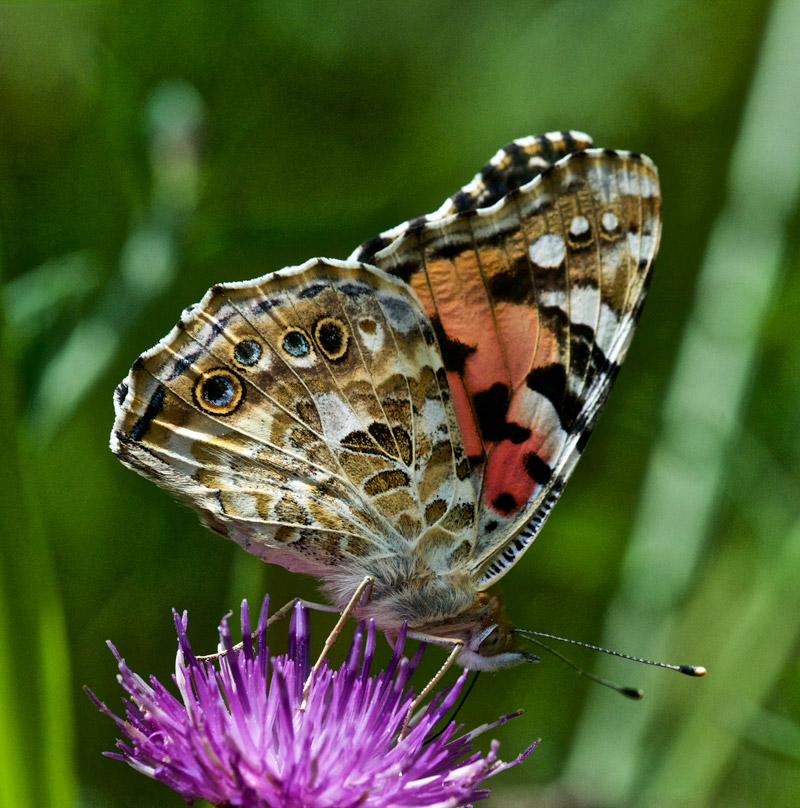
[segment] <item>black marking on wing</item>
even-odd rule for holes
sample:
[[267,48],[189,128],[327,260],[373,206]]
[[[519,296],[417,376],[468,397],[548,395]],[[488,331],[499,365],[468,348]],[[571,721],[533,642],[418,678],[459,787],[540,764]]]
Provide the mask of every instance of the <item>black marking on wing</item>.
[[494,301],[501,302],[522,303],[529,299],[533,293],[533,278],[530,261],[527,256],[525,258],[518,260],[507,269],[492,276],[489,285],[489,290]]
[[467,358],[476,350],[475,346],[468,345],[450,337],[443,328],[441,322],[438,317],[432,317],[432,325],[439,344],[445,369],[463,375]]
[[567,430],[573,424],[583,402],[580,398],[569,393],[567,387],[567,371],[563,364],[556,363],[532,369],[526,376],[526,383],[529,389],[542,395],[552,402],[555,408],[562,426]]
[[474,394],[473,399],[473,405],[476,417],[484,442],[496,442],[502,440],[505,435],[506,416],[510,401],[510,395],[508,386],[498,381],[488,389]]
[[390,271],[393,276],[397,277],[406,283],[409,283],[412,275],[419,270],[420,264],[416,259],[401,262],[391,267]]
[[449,260],[454,259],[466,251],[474,251],[474,246],[472,242],[456,241],[442,243],[435,251],[433,257]]
[[491,504],[499,513],[506,514],[510,514],[518,507],[518,503],[512,494],[508,492],[505,492],[498,495]]
[[268,298],[261,301],[254,306],[254,310],[256,314],[265,313],[276,306],[280,305],[281,301],[278,299],[272,298]]
[[380,234],[363,243],[359,249],[359,256],[358,260],[368,262],[372,256],[390,244],[392,239]]
[[[525,551],[533,540],[558,499],[564,487],[564,480],[558,476],[554,481],[549,494],[531,519],[509,545],[486,569],[479,583],[491,580],[500,574],[514,563],[521,553]],[[487,523],[486,528],[487,532],[492,523]]]
[[182,357],[176,361],[172,370],[167,381],[171,381],[178,377],[200,357],[202,353],[201,351],[197,351],[188,356]]
[[509,440],[515,444],[521,444],[531,436],[531,429],[507,419],[507,413],[510,401],[510,396],[508,386],[498,381],[487,390],[473,394],[473,405],[476,418],[483,438],[485,442],[497,442],[501,440]]
[[523,460],[526,472],[531,479],[541,485],[546,485],[550,480],[552,476],[552,469],[539,455],[534,452],[529,452],[524,455]]
[[319,284],[314,284],[303,289],[297,294],[297,299],[312,299],[324,291],[330,288],[328,284],[324,284],[318,283]]
[[371,294],[374,290],[366,284],[348,282],[336,286],[336,289],[349,297],[358,297],[367,294]]
[[149,429],[154,419],[159,413],[163,406],[165,395],[165,386],[159,385],[151,397],[144,412],[136,422],[130,431],[131,440],[138,441],[142,439]]
[[127,396],[128,392],[128,385],[126,381],[124,381],[119,384],[115,390],[115,399],[117,403],[121,406]]

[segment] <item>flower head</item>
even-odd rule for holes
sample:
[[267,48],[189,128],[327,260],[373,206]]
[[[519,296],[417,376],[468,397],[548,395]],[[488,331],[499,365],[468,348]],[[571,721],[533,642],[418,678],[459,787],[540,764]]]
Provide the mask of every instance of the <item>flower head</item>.
[[430,731],[459,697],[466,671],[454,685],[439,692],[401,742],[397,737],[414,694],[407,684],[420,659],[422,647],[411,661],[403,656],[404,630],[386,669],[370,675],[377,638],[374,623],[360,623],[346,660],[336,671],[323,664],[312,681],[305,710],[300,710],[303,687],[310,671],[307,611],[298,602],[291,618],[288,654],[270,658],[266,642],[268,599],[264,599],[253,648],[246,600],[241,607],[242,648],[235,648],[226,619],[219,627],[222,654],[213,661],[196,659],[186,635],[187,616],[174,615],[179,644],[174,679],[181,698],[177,698],[153,677],[147,682],[132,671],[110,643],[119,665],[118,679],[126,691],[125,718],[117,717],[89,691],[96,705],[115,720],[125,739],[117,742],[119,753],[105,753],[170,786],[188,802],[201,797],[215,804],[258,808],[319,807],[457,806],[488,796],[482,781],[525,759],[533,746],[508,764],[498,760],[496,740],[485,757],[471,749],[472,738],[514,716],[454,738],[458,728],[451,721],[438,736]]

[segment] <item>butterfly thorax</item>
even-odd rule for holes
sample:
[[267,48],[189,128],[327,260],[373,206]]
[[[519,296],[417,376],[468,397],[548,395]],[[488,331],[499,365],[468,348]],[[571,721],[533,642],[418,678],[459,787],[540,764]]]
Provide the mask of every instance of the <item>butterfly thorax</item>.
[[462,619],[463,615],[468,614],[478,595],[473,578],[466,571],[458,569],[445,572],[437,572],[420,563],[418,559],[409,559],[410,563],[403,565],[397,563],[398,559],[391,559],[384,569],[378,564],[373,564],[370,573],[375,581],[367,610],[382,630],[398,629],[404,621],[411,629],[428,632],[439,626],[448,626],[463,622],[470,622],[471,618]]
[[512,629],[503,614],[502,601],[499,594],[477,591],[474,579],[460,570],[438,575],[428,570],[427,574],[418,572],[402,581],[395,580],[390,586],[378,581],[367,604],[355,613],[374,618],[376,623],[389,637],[395,637],[399,628],[405,621],[412,632],[446,640],[460,640],[465,645],[457,661],[463,666],[475,670],[488,670],[511,666],[528,660],[529,656],[517,649]]

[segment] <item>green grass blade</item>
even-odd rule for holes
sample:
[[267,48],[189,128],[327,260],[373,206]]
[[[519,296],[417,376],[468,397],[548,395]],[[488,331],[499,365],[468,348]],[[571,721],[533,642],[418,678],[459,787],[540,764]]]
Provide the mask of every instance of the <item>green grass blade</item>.
[[[608,612],[604,645],[638,653],[668,647],[680,618],[680,605],[696,581],[714,517],[718,511],[731,442],[737,435],[760,345],[761,329],[773,302],[800,187],[800,49],[800,5],[791,0],[774,4],[729,170],[727,203],[712,230],[698,284],[694,311],[687,325],[667,399],[664,430],[652,455],[618,593]],[[696,742],[678,752],[664,750],[655,772],[642,757],[645,737],[658,721],[658,699],[645,700],[630,721],[620,722],[617,708],[604,693],[592,693],[567,766],[567,780],[578,792],[589,791],[599,806],[634,803],[647,781],[663,797],[666,782],[680,770],[669,763],[694,757],[694,794],[681,805],[703,805],[735,745],[726,745],[723,761],[687,729],[679,731],[677,743]],[[676,660],[709,666],[709,680],[695,686],[717,693],[712,659]],[[771,653],[780,661],[795,633],[777,638]],[[679,711],[672,721],[694,727],[696,719]],[[765,586],[767,566],[753,570],[753,579]],[[751,628],[770,634],[768,622]],[[644,799],[643,804],[673,804],[667,802]],[[613,727],[614,744],[605,743]],[[600,675],[608,675],[607,665],[600,665]],[[800,581],[800,566],[793,571]]]

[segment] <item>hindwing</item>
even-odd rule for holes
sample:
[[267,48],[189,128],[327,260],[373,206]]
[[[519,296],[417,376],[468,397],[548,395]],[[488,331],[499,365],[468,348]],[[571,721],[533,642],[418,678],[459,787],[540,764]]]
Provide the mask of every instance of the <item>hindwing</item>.
[[357,578],[365,568],[374,574],[377,558],[409,555],[424,535],[432,562],[449,569],[449,555],[459,548],[460,558],[474,545],[476,504],[469,471],[435,337],[414,293],[404,284],[371,267],[356,263],[315,259],[300,267],[282,270],[252,281],[214,286],[199,304],[186,310],[175,330],[137,361],[116,395],[117,416],[110,445],[122,461],[197,507],[206,523],[265,559],[328,578],[339,573]]

